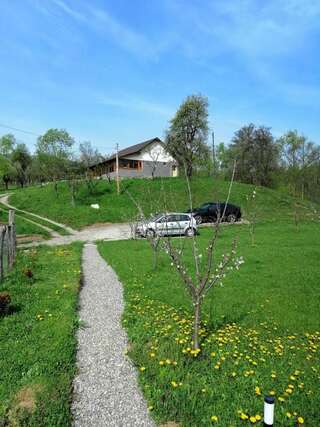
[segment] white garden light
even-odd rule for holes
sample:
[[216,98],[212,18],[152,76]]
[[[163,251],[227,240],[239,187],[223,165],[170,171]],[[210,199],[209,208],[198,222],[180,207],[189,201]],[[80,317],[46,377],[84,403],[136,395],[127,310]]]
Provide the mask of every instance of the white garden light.
[[275,398],[271,396],[265,396],[264,399],[264,426],[268,427],[272,427],[274,424],[274,410]]

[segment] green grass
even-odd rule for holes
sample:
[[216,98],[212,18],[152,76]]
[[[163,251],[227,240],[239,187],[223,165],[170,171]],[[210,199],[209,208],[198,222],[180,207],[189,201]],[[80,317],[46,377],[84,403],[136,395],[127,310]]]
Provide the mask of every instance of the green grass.
[[[28,219],[41,225],[43,225],[49,228],[54,231],[58,232],[61,235],[71,235],[68,231],[63,228],[45,220],[34,216],[34,215],[27,213],[29,212],[24,212],[15,209],[16,213],[16,217],[24,218],[28,220]],[[1,211],[3,211],[8,215],[9,208],[5,205],[2,203],[0,203],[0,207]],[[51,235],[43,229],[43,234],[47,233],[45,234],[49,236]],[[34,227],[39,228],[34,225]],[[27,222],[29,221],[24,221]]]
[[[320,230],[319,224],[311,223],[300,224],[298,229],[291,223],[262,222],[256,228],[256,246],[252,246],[247,226],[235,226],[223,228],[216,251],[221,255],[229,248],[235,233],[239,235],[239,254],[244,256],[245,264],[237,271],[232,272],[224,279],[224,286],[213,290],[208,296],[203,309],[202,349],[197,358],[190,353],[192,314],[190,302],[166,254],[161,254],[157,271],[152,270],[152,253],[148,243],[142,240],[126,242],[104,242],[99,244],[100,253],[113,267],[124,285],[125,307],[123,322],[130,339],[129,355],[140,370],[139,381],[153,416],[159,422],[174,421],[184,426],[196,427],[215,425],[225,427],[250,425],[250,420],[241,421],[240,417],[263,415],[263,395],[274,391],[276,395],[276,426],[295,426],[299,416],[304,418],[306,427],[315,427],[319,425],[320,396],[318,391],[320,375],[319,358],[320,334],[320,292],[319,288]],[[210,230],[204,228],[197,240],[200,252],[204,254]],[[190,240],[185,261],[191,269]],[[218,417],[218,421],[211,421],[212,416]],[[262,421],[257,420],[256,425],[262,425]]]
[[[33,235],[39,235],[46,239],[50,238],[50,234],[45,230],[37,226],[36,225],[24,220],[22,217],[16,215],[15,218],[16,230],[17,236],[22,235],[32,236]],[[0,209],[0,222],[4,224],[8,224],[8,211],[1,208]]]
[[[0,287],[0,291],[7,291],[11,294],[12,313],[0,318],[0,339],[1,347],[0,370],[0,424],[19,426],[70,426],[70,399],[72,380],[75,373],[75,360],[76,342],[75,333],[78,323],[76,312],[80,279],[81,244],[53,248],[43,247],[26,251],[19,251],[15,268]],[[33,274],[33,278],[29,278],[25,273],[28,268]]]
[[[78,228],[98,222],[124,222],[136,217],[137,210],[126,191],[127,189],[144,209],[146,214],[166,210],[183,211],[189,208],[187,190],[185,181],[181,178],[166,178],[153,180],[147,179],[124,180],[121,185],[122,193],[117,195],[114,183],[109,184],[106,180],[98,181],[94,195],[89,195],[85,183],[80,187],[77,194],[75,207],[71,206],[70,193],[66,183],[58,183],[59,191],[57,198],[52,184],[44,187],[31,187],[15,191],[10,198],[10,203],[18,208],[28,210],[73,227]],[[257,191],[256,210],[260,219],[276,220],[293,218],[293,205],[295,200],[287,195],[270,189],[259,187]],[[197,177],[192,180],[192,191],[195,206],[207,201],[216,200],[225,200],[228,189],[228,183],[223,181],[217,181],[210,177]],[[238,183],[234,183],[233,189],[230,201],[241,206],[242,210],[246,212],[247,204],[246,196],[253,192],[253,186]],[[94,203],[101,205],[98,211],[89,206]],[[300,211],[304,215],[304,206],[309,208],[309,204],[302,204]]]

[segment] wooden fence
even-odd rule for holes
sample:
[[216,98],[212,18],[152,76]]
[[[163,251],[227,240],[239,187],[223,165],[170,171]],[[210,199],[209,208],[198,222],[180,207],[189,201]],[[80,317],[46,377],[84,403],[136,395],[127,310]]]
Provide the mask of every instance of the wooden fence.
[[10,271],[13,267],[16,255],[16,230],[14,218],[14,210],[9,210],[8,224],[4,224],[0,225],[0,281],[2,281],[9,270]]

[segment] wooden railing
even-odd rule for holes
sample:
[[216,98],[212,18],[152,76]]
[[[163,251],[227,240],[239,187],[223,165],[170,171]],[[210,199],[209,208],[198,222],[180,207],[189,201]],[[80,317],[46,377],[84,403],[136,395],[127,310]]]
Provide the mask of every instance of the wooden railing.
[[4,224],[0,225],[0,281],[2,281],[7,273],[12,269],[15,260],[16,254],[16,230],[14,218],[15,210],[9,210],[8,224]]

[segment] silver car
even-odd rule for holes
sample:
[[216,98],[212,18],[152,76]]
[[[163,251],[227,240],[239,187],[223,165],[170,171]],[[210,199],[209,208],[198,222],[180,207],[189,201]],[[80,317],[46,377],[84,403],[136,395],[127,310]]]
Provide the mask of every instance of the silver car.
[[195,220],[191,214],[185,213],[161,213],[153,217],[138,224],[136,228],[136,234],[145,237],[163,236],[174,235],[179,235],[194,236],[197,232],[197,225]]

